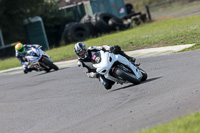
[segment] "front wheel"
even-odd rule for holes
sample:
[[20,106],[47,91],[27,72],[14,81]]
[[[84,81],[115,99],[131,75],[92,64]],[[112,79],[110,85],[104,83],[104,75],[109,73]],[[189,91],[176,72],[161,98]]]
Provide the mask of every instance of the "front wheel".
[[45,58],[44,57],[43,63],[51,68],[55,70],[56,70],[60,69],[54,64],[52,64],[54,63],[49,60]]
[[143,70],[140,68],[138,68],[141,72],[143,76],[141,80],[141,81],[145,81],[147,78],[147,73]]
[[127,80],[127,81],[135,84],[139,84],[141,82],[140,79],[139,80],[136,76],[131,73],[125,71],[119,68],[116,68],[115,70],[115,74],[122,78],[122,79]]

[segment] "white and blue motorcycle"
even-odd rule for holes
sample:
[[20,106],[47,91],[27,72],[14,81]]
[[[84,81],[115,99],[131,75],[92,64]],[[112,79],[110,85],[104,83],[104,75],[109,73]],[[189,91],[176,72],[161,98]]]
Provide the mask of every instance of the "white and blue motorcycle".
[[57,70],[59,69],[51,60],[49,56],[42,50],[40,48],[42,47],[38,48],[35,48],[31,47],[27,52],[26,57],[25,55],[25,60],[28,62],[27,67],[30,68],[31,68],[37,71],[44,71],[48,72],[52,69]]
[[96,72],[100,74],[106,76],[104,77],[114,82],[121,83],[119,84],[128,83],[138,84],[147,79],[147,73],[143,70],[133,63],[132,63],[124,57],[118,54],[116,55],[112,53],[106,52],[105,52],[101,50],[95,53],[92,58],[94,62],[93,67],[97,68],[96,69]]

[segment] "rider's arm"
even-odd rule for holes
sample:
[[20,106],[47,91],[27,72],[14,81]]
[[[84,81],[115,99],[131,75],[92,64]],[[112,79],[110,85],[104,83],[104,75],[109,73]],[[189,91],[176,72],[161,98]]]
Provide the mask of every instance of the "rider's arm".
[[18,57],[16,58],[21,62],[23,70],[28,69],[26,68],[27,66],[27,62],[23,61],[22,58]]
[[30,47],[39,48],[41,46],[37,44],[31,44],[33,45],[27,44],[26,43],[25,47],[32,48]]
[[82,62],[80,61],[78,61],[78,67],[83,71],[87,73],[89,71],[87,67],[84,67]]
[[102,46],[92,46],[88,48],[88,50],[95,51],[104,50],[102,51],[110,52],[115,54],[119,54],[124,52],[122,51],[120,46],[116,45],[114,46],[104,45]]
[[107,45],[103,45],[102,48],[103,49],[106,51],[110,51],[111,46]]
[[32,47],[37,48],[39,48],[41,46],[37,44],[33,44]]
[[21,57],[16,54],[17,59],[21,62],[23,69],[25,69],[27,65],[26,62],[21,58],[23,57]]
[[23,66],[25,63],[25,62],[22,58],[18,53],[17,50],[15,55],[17,58],[21,63]]
[[88,68],[80,61],[78,61],[78,67],[79,67],[86,73],[89,78],[98,78],[98,73],[94,72],[92,72],[88,69],[90,68]]
[[17,59],[22,63],[20,64],[25,65],[25,61],[23,61],[21,57],[17,57]]
[[107,45],[102,45],[104,46],[92,46],[87,49],[93,51],[98,51],[102,50],[106,51],[110,51],[111,46]]
[[19,54],[16,50],[15,52],[16,54],[15,55],[22,65],[23,69],[28,65],[28,61],[27,63],[24,59],[23,61],[23,57],[19,55]]

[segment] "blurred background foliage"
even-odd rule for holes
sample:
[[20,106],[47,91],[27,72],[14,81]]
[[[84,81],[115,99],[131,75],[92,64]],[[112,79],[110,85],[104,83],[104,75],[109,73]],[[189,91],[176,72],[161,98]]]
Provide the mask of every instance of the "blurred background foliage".
[[[24,29],[23,20],[28,18],[31,17],[40,16],[43,20],[43,21],[47,35],[47,37],[50,36],[55,36],[54,43],[55,46],[59,46],[59,42],[61,39],[62,32],[66,23],[68,23],[72,21],[74,21],[69,19],[71,14],[68,14],[68,16],[65,16],[58,11],[59,7],[57,6],[58,4],[61,0],[29,0],[31,1],[25,0],[0,0],[0,29],[2,30],[5,43],[6,44],[10,44],[14,42],[21,41],[19,42],[27,43]],[[125,0],[125,3],[130,3],[134,5],[134,9],[140,10],[141,9],[146,5],[156,2],[163,1],[161,0]],[[51,39],[53,38],[48,38]]]
[[[48,41],[51,42],[50,47],[56,47],[60,46],[60,43],[63,31],[64,28],[67,23],[75,21],[69,18],[74,14],[69,13],[64,15],[65,14],[60,13],[59,9],[58,4],[61,0],[7,0],[0,0],[0,28],[3,34],[5,44],[11,44],[19,41],[23,43],[28,43],[26,37],[24,29],[23,20],[31,17],[40,16],[43,20],[43,21],[47,35]],[[146,13],[145,5],[151,5],[155,3],[169,2],[168,3],[179,1],[195,1],[193,0],[125,0],[125,4],[129,3],[133,5],[133,10],[136,12],[140,12]],[[150,9],[153,17],[155,18],[159,16],[166,16],[166,10],[164,8],[164,11],[156,9],[155,14],[156,12],[155,16],[153,13],[153,9],[155,9],[155,7],[151,8]],[[182,6],[179,7],[181,8],[177,8],[178,10],[182,9]],[[164,13],[160,15],[160,14],[157,13],[163,13],[161,12],[165,12],[165,15]],[[168,7],[173,5],[172,4],[168,6]],[[169,12],[167,12],[168,16]],[[163,9],[163,7],[160,8]],[[168,10],[171,11],[171,9]],[[54,36],[54,38],[51,37]]]
[[[164,0],[125,0],[125,3],[132,3],[130,4],[134,5],[134,10],[139,11],[140,10],[144,10],[145,6],[148,5],[155,3],[161,2]],[[171,0],[167,0],[169,1]]]
[[6,44],[10,44],[17,41],[22,41],[20,42],[26,43],[25,31],[24,30],[23,20],[32,17],[38,16],[42,17],[45,28],[48,31],[57,29],[57,34],[62,34],[58,32],[60,32],[61,26],[63,26],[66,22],[68,17],[64,16],[60,13],[59,12],[57,4],[60,0],[29,0],[31,1],[23,0],[0,0],[0,29],[2,30],[5,43]]

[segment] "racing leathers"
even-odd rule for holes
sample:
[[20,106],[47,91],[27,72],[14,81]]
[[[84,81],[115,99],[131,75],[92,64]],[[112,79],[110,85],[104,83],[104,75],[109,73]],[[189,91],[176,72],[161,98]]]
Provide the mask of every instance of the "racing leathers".
[[93,59],[92,58],[94,54],[98,51],[102,50],[114,53],[115,54],[120,54],[125,57],[129,60],[133,60],[131,61],[135,62],[135,58],[131,57],[130,57],[124,53],[118,45],[112,46],[114,47],[107,45],[105,45],[101,47],[99,46],[100,47],[93,46],[89,47],[87,51],[88,53],[87,58],[83,59],[78,58],[78,67],[80,67],[85,73],[86,71],[86,73],[89,78],[98,78],[107,90],[110,89],[111,89],[115,82],[114,82],[110,80],[105,78],[104,75],[101,75],[96,72],[96,68],[93,67],[93,62],[92,64]]
[[25,50],[25,52],[21,54],[22,53],[19,53],[16,49],[15,51],[17,59],[21,62],[23,69],[24,73],[27,74],[27,73],[32,71],[33,69],[32,68],[28,68],[28,66],[29,62],[25,59],[25,56],[29,54],[27,52],[31,47],[35,48],[39,48],[41,46],[36,44],[30,45],[25,44],[24,46]]

